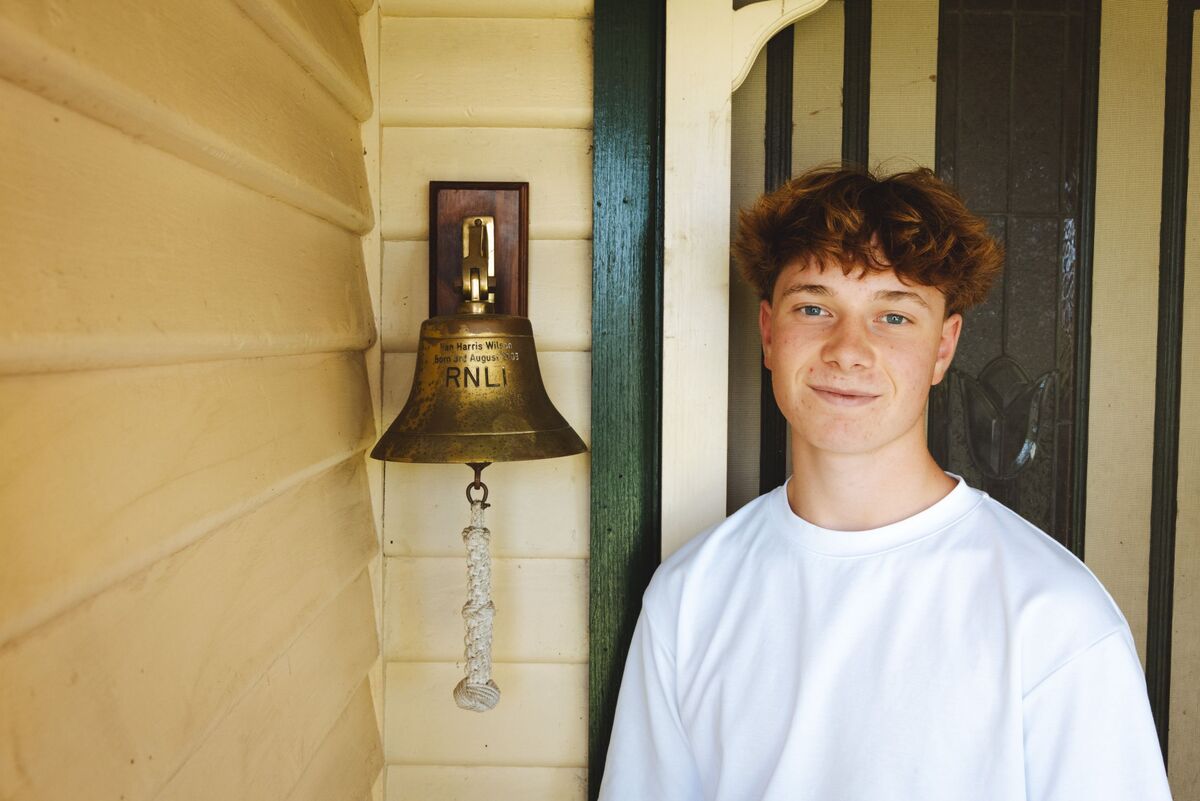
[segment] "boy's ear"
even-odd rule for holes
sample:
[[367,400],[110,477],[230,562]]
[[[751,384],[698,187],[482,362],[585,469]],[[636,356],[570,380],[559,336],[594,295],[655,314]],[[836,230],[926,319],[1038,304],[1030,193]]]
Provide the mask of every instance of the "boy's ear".
[[770,302],[763,299],[760,303],[760,311],[758,320],[764,358],[764,365],[771,370],[771,331],[772,309]]
[[957,312],[946,317],[943,323],[936,359],[932,384],[936,385],[942,381],[952,361],[961,334],[962,324],[962,315]]

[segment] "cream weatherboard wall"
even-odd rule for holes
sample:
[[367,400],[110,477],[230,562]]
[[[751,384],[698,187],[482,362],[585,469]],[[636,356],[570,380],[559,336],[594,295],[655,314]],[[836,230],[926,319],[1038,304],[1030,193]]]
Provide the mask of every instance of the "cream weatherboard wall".
[[343,0],[167,0],[160,3],[11,0],[0,5],[0,346],[0,670],[0,797],[15,799],[357,799],[370,797],[383,760],[369,677],[379,653],[370,564],[378,547],[363,451],[374,435],[368,369],[362,353],[376,337],[360,236],[373,225],[359,131],[372,103],[355,8]]
[[[378,82],[381,149],[383,410],[386,423],[400,410],[410,388],[420,323],[428,314],[428,184],[429,180],[526,181],[530,183],[529,308],[547,392],[568,421],[589,443],[590,393],[592,36],[591,3],[581,0],[486,2],[479,0],[382,0],[376,35]],[[391,801],[502,798],[554,801],[585,797],[587,748],[587,569],[589,513],[589,458],[584,454],[552,460],[492,465],[483,475],[489,486],[496,613],[494,676],[503,694],[497,709],[482,714],[458,710],[450,693],[462,674],[466,566],[461,534],[469,511],[462,491],[472,476],[464,465],[384,465],[384,608],[386,797]]]

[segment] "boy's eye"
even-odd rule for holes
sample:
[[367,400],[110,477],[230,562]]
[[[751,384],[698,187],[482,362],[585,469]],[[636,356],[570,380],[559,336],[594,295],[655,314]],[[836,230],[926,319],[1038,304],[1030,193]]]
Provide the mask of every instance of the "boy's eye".
[[897,313],[887,313],[883,318],[886,323],[890,325],[901,325],[909,321],[908,319],[902,315]]
[[801,314],[807,316],[820,316],[823,311],[820,306],[810,305],[801,305],[798,310]]

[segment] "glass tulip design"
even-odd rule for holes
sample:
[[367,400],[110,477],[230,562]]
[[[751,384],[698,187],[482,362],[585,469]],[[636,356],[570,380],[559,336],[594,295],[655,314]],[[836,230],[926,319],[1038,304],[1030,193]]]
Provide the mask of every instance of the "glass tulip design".
[[1036,454],[1042,403],[1047,393],[1056,381],[1056,371],[1048,371],[1032,381],[1016,361],[1002,354],[988,363],[976,379],[958,370],[952,370],[955,382],[959,388],[965,415],[968,452],[973,464],[986,478],[1003,481],[1012,480],[1027,467]]

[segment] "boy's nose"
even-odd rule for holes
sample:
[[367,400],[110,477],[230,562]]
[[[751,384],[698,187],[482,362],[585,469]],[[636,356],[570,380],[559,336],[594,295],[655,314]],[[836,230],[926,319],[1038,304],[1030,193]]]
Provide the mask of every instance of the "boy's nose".
[[836,365],[842,369],[847,370],[869,367],[873,364],[873,351],[868,334],[862,326],[852,321],[842,320],[831,331],[822,350],[822,358],[828,364]]

